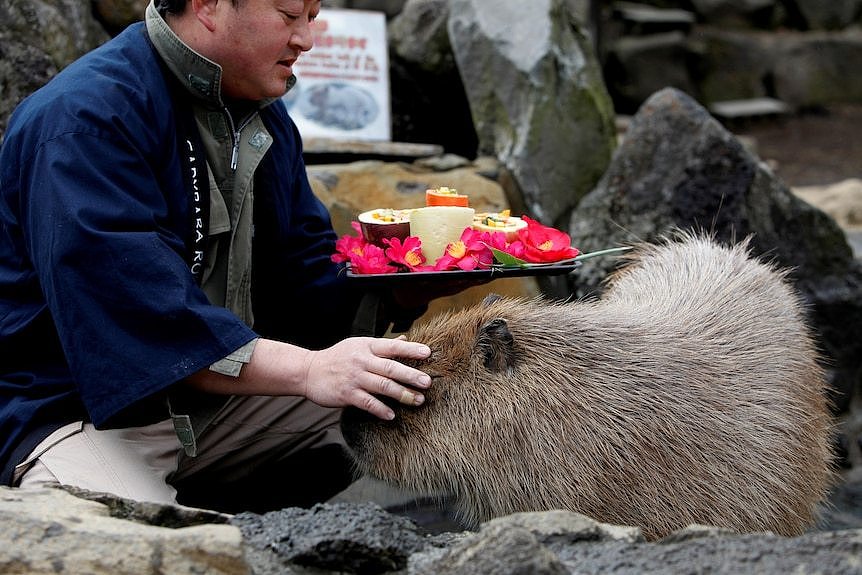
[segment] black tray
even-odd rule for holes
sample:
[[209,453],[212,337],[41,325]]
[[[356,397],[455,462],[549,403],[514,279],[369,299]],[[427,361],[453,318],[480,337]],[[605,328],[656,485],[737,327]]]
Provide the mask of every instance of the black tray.
[[572,272],[582,264],[578,261],[570,261],[562,263],[546,264],[534,264],[524,267],[509,267],[495,266],[485,269],[466,271],[461,270],[418,272],[405,272],[385,274],[359,274],[353,273],[348,262],[347,266],[347,277],[359,285],[370,287],[395,287],[443,281],[476,281],[477,284],[486,283],[491,280],[513,277],[561,275]]

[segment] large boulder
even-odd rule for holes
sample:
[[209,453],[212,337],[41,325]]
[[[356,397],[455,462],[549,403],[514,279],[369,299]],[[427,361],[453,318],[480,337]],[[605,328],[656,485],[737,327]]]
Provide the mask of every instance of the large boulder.
[[482,0],[451,0],[448,24],[449,37],[466,91],[479,141],[479,154],[496,157],[511,171],[523,195],[526,212],[549,225],[563,224],[578,200],[594,186],[606,168],[615,144],[614,115],[589,36],[578,26],[562,0],[544,0],[530,4],[527,17],[524,2],[517,0],[500,0],[491,8]]
[[[638,111],[605,176],[594,190],[584,198],[572,216],[568,229],[575,243],[587,251],[635,242],[655,240],[677,228],[697,228],[713,232],[720,241],[731,241],[753,234],[753,252],[792,270],[792,279],[809,306],[811,322],[830,369],[837,411],[847,410],[852,394],[857,393],[862,369],[862,265],[855,259],[844,232],[830,216],[797,198],[767,167],[695,101],[678,90],[666,89],[654,94]],[[571,289],[577,296],[601,292],[601,282],[617,264],[612,257],[587,261],[576,275]],[[857,447],[853,447],[853,458],[861,458]],[[855,444],[859,439],[852,435],[850,443]]]
[[447,152],[471,158],[477,154],[477,139],[466,94],[453,55],[447,28],[449,0],[408,0],[399,14],[389,22],[387,32],[390,56],[390,78],[392,94],[392,131],[394,140],[406,142],[428,142],[441,145]]
[[107,40],[108,36],[95,19],[89,3],[75,0],[23,0],[0,3],[0,86],[2,90],[0,100],[0,139],[5,131],[9,115],[19,102],[36,89],[40,87],[70,62]]

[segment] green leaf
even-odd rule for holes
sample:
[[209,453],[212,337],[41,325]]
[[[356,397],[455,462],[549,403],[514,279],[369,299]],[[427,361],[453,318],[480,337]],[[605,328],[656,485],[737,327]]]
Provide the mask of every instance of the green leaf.
[[495,260],[501,265],[511,267],[527,267],[530,263],[508,253],[492,247],[488,246],[492,252]]

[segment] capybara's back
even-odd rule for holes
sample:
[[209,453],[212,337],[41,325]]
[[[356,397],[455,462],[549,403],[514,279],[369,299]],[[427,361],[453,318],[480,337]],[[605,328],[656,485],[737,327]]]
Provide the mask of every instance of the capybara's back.
[[565,508],[611,523],[640,526],[651,540],[693,523],[796,536],[812,524],[832,478],[831,427],[825,383],[799,301],[780,270],[749,257],[746,244],[723,248],[706,237],[683,234],[679,240],[637,247],[628,266],[613,276],[602,299],[561,304],[532,300],[499,299],[416,326],[407,337],[428,344],[434,353],[420,365],[435,381],[422,408],[402,408],[393,422],[374,421],[346,412],[343,429],[362,471],[406,488],[451,498],[465,521],[472,524],[512,512]]

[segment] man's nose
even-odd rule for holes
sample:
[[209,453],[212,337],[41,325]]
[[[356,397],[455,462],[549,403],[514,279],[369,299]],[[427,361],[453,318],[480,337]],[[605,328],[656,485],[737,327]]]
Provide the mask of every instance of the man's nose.
[[313,46],[313,37],[312,26],[310,22],[305,22],[298,25],[298,26],[294,31],[290,39],[290,44],[297,47],[302,51],[309,51]]

